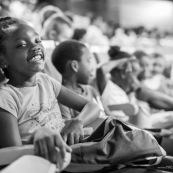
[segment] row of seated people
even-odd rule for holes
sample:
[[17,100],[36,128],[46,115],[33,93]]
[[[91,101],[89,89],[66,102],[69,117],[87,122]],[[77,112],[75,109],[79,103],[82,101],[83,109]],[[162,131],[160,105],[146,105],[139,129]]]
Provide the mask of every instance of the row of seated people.
[[[70,21],[64,16],[55,10],[53,10],[51,14],[50,12],[51,10],[50,6],[49,9],[44,11],[45,14],[42,14],[42,16],[48,16],[47,13],[51,16],[46,18],[44,22],[42,36],[44,39],[57,41],[59,42],[72,38],[73,29],[72,22]],[[108,105],[108,100],[105,99],[109,97],[111,96],[114,97],[113,102],[114,103],[111,103],[111,99],[109,98],[110,105],[115,105],[116,101],[118,100],[122,100],[116,96],[116,97],[111,95],[113,94],[111,92],[108,97],[105,93],[108,94],[106,90],[110,90],[109,89],[108,87],[105,88],[106,92],[102,93],[103,88],[104,84],[99,83],[103,81],[103,75],[102,78],[98,80],[98,84],[93,86],[99,86],[99,94],[100,92],[102,98],[102,102],[107,103]],[[51,63],[50,61],[46,63],[46,72],[60,81],[62,80],[60,75],[59,74],[55,72],[51,73],[53,66],[52,68]],[[121,77],[121,75],[117,75],[115,78],[117,79],[119,76],[120,80],[116,80],[115,83],[125,90],[127,89],[122,87],[123,83],[124,82],[126,85],[126,79]],[[151,113],[150,110],[149,106],[145,104],[143,102],[139,104],[143,104],[142,108],[146,108],[139,113],[143,114],[143,111],[148,115]],[[153,104],[152,102],[157,102],[152,100],[156,100],[156,98],[144,98],[145,94],[141,94],[142,99],[146,99],[143,101],[151,102],[151,103],[148,104]],[[162,103],[158,105],[154,103],[154,104],[153,107],[162,106],[158,108],[160,109],[173,110],[169,107],[173,105],[169,105],[167,109]],[[141,124],[140,125],[142,128],[146,125],[151,126],[150,121],[148,122],[144,123],[136,122]],[[126,94],[124,93],[122,98],[126,100],[118,103],[127,103],[128,101]],[[136,53],[135,57],[139,60],[140,66],[141,68],[145,69],[145,68],[140,61]],[[164,87],[165,92],[167,92],[166,94],[170,94],[168,92],[172,92],[168,88],[168,87]],[[111,81],[110,79],[108,83],[107,87],[108,86],[111,87]],[[122,114],[124,113],[120,112],[119,113],[121,118],[123,118]],[[111,69],[107,69],[107,71],[111,71],[113,67],[109,68]],[[136,121],[133,116],[133,118],[131,118],[133,122]],[[107,114],[111,114],[108,108],[107,113]],[[124,115],[124,119],[128,119],[128,117]],[[143,79],[140,79],[142,83],[143,84],[144,84]],[[147,120],[149,118],[145,118],[145,115],[143,120]],[[132,98],[133,102],[135,102],[133,95]],[[118,118],[118,113],[116,110],[116,115]],[[159,96],[156,97],[159,97],[160,93],[155,94]],[[136,65],[133,66],[137,66],[137,63],[132,63]],[[109,62],[108,64],[103,66],[108,66],[109,66]],[[135,107],[139,107],[134,103]],[[104,59],[108,60],[106,56],[106,59],[104,56]],[[113,74],[116,76],[117,72]],[[81,37],[77,39],[81,40]],[[170,89],[170,81],[169,83],[169,87]],[[103,86],[101,90],[100,86]],[[113,88],[114,92],[117,90],[117,87],[115,91]],[[170,102],[165,104],[170,104],[171,100]],[[119,88],[119,92],[123,93],[121,92]],[[48,9],[48,7],[44,7],[46,8]],[[162,82],[160,83],[164,83],[166,82]],[[98,75],[101,74],[100,72]],[[155,121],[155,117],[154,120],[152,121]],[[148,68],[147,71],[149,71]],[[115,85],[112,86],[115,87]],[[151,61],[153,60],[148,60]],[[98,72],[100,71],[99,69]],[[99,78],[98,76],[97,79]],[[149,82],[150,83],[151,79]],[[119,81],[124,81],[122,82]],[[130,83],[129,86],[131,85]],[[136,108],[134,109],[137,110]],[[145,124],[144,126],[142,125]]]
[[[93,76],[93,70],[96,74],[94,81],[90,82],[89,78],[85,85],[91,83],[95,88],[89,86],[91,91],[80,93],[85,96],[88,92],[91,94],[88,94],[90,99],[93,98],[98,101],[102,108],[104,107],[107,115],[113,116],[122,120],[128,120],[127,114],[128,115],[140,114],[140,116],[130,116],[130,121],[131,121],[140,127],[151,128],[152,126],[150,116],[152,113],[150,106],[158,109],[162,110],[171,111],[172,109],[172,98],[168,95],[166,95],[160,92],[153,92],[145,87],[141,88],[141,83],[136,76],[141,76],[141,73],[143,73],[143,68],[133,56],[127,53],[122,51],[117,47],[109,49],[109,53],[110,51],[111,60],[107,62],[102,64],[98,66],[96,71],[95,67],[98,65],[94,65],[89,73]],[[62,77],[60,73],[56,71],[55,67],[54,67],[50,61],[47,61],[44,71],[53,77],[55,77],[58,81],[62,81]],[[117,110],[123,109],[127,115],[126,115],[121,111],[114,111]],[[167,126],[171,125],[172,122],[169,121],[166,125]],[[152,117],[154,122],[156,120],[154,115]],[[69,118],[70,116],[64,115],[65,118]],[[74,91],[79,92],[78,89],[74,89]],[[93,64],[93,61],[91,57],[91,64]],[[62,64],[61,60],[57,63]],[[71,44],[66,42],[63,44]],[[72,49],[69,45],[69,50]],[[80,85],[80,82],[76,84]],[[139,122],[133,122],[137,120]],[[140,87],[140,92],[138,91]],[[89,90],[88,88],[84,90]],[[126,107],[128,109],[126,112]],[[139,97],[138,99],[135,97]],[[102,105],[100,104],[102,101]],[[141,121],[139,121],[141,117]],[[77,45],[76,48],[77,51]],[[171,112],[168,113],[171,114]]]
[[[72,41],[63,42],[55,50],[52,56],[52,61],[55,66],[61,73],[63,78],[62,83],[65,87],[61,86],[61,84],[48,76],[37,72],[43,71],[44,65],[44,53],[40,39],[33,29],[21,21],[10,18],[1,18],[1,31],[3,36],[7,35],[1,39],[8,44],[2,44],[1,51],[1,60],[4,73],[8,78],[8,82],[1,86],[1,107],[0,111],[1,125],[1,147],[6,147],[16,145],[21,145],[21,139],[26,142],[29,136],[37,129],[42,126],[45,126],[52,129],[56,129],[56,133],[61,132],[64,141],[71,145],[81,142],[83,138],[83,128],[94,122],[100,115],[100,110],[96,103],[99,95],[89,86],[84,87],[83,84],[88,84],[92,70],[91,65],[92,59],[89,51],[85,45],[81,43]],[[56,98],[58,98],[58,102],[63,105],[61,109],[63,112],[62,114],[70,119],[69,121],[61,119],[61,115]],[[40,151],[44,157],[47,157],[45,149],[40,147]],[[92,99],[95,95],[95,102],[85,98],[89,95]],[[42,105],[42,109],[38,111],[38,106],[37,102]],[[8,28],[10,31],[10,37],[7,37],[9,33],[4,30]],[[146,135],[148,137],[143,139],[146,143],[150,137]],[[25,52],[29,52],[29,56],[23,53]],[[16,36],[19,41],[15,42]],[[169,105],[165,104],[167,106],[171,106],[171,100]],[[11,44],[17,44],[14,50],[14,45]],[[78,112],[75,112],[69,108],[71,108]],[[139,89],[143,91],[143,87]],[[62,60],[62,63],[57,62]],[[84,97],[79,96],[84,94]],[[102,112],[103,114],[103,108],[101,108]],[[50,112],[49,118],[47,117]],[[150,144],[148,142],[146,146]]]

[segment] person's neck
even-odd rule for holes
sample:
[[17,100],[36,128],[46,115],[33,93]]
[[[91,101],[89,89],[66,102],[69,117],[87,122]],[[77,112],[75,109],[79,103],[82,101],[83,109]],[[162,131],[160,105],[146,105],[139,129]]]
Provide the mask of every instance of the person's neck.
[[76,92],[77,90],[78,92],[79,86],[78,88],[79,83],[78,85],[77,81],[75,77],[68,78],[64,78],[63,76],[63,81],[62,82],[64,86]]
[[8,84],[9,84],[16,87],[20,88],[21,87],[31,87],[36,85],[36,75],[30,76],[21,76],[19,77],[18,75],[18,77],[14,75],[11,74],[9,77],[9,79]]

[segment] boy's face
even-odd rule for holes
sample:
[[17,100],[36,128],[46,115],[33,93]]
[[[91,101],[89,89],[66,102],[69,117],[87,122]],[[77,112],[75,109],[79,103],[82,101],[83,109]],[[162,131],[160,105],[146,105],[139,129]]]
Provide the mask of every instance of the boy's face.
[[78,62],[79,66],[77,74],[77,78],[78,80],[77,82],[81,84],[88,84],[90,79],[91,79],[91,77],[93,69],[92,62],[92,58],[91,54],[87,48],[82,48],[82,51],[81,60]]
[[19,75],[30,76],[44,69],[44,57],[45,59],[44,50],[39,36],[34,30],[34,29],[29,26],[25,24],[20,24],[10,29],[9,34],[6,40],[5,41],[5,50],[4,59],[6,60],[8,67],[8,71],[16,75]]

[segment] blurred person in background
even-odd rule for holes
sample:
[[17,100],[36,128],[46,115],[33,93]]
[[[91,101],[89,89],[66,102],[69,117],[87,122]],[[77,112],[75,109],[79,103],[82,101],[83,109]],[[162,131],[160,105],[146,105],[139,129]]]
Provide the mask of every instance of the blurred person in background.
[[87,29],[78,29],[78,28],[74,30],[74,32],[73,39],[79,41],[80,41],[85,43],[85,39],[87,31],[85,30]]
[[[74,29],[73,31],[72,22],[67,17],[63,15],[63,16],[60,15],[56,13],[52,15],[44,22],[44,23],[42,31],[42,36],[43,40],[50,40],[54,41],[55,44],[57,44],[57,42],[60,42],[71,39],[73,35]],[[62,78],[60,74],[55,68],[50,59],[52,58],[50,58],[53,48],[54,50],[54,46],[51,51],[51,53],[49,53],[49,57],[47,57],[47,60],[45,64],[43,72],[44,72],[54,78],[60,82],[61,82]]]
[[66,17],[64,16],[59,16],[58,14],[54,14],[48,18],[45,22],[43,27],[42,38],[46,40],[53,40],[59,42],[67,40],[72,38],[73,34],[72,22]]
[[166,67],[166,61],[162,55],[158,53],[154,53],[150,55],[147,55],[145,52],[141,51],[136,51],[134,54],[138,60],[141,68],[141,71],[138,77],[143,85],[149,89],[159,91],[167,95],[172,96],[173,96],[173,82],[164,75],[164,71]]
[[153,61],[152,56],[151,58],[148,54],[141,50],[138,50],[134,52],[134,55],[139,63],[141,70],[138,77],[141,82],[145,85],[147,86],[151,84],[150,81],[151,77],[152,79],[153,73]]
[[4,0],[6,1],[1,1],[0,6],[0,16],[3,16],[1,17],[6,16],[10,16],[11,14],[9,7],[9,6],[11,2],[11,0]]
[[168,78],[164,75],[164,70],[165,72],[167,62],[166,61],[163,55],[158,53],[154,53],[150,56],[152,56],[154,60],[153,67],[153,77],[155,80],[157,84],[157,86],[156,90],[160,91],[168,95],[173,96],[173,81]]
[[91,45],[105,46],[109,46],[109,41],[108,37],[104,35],[102,30],[104,23],[103,18],[101,17],[92,16],[90,20],[90,25],[88,26],[86,35],[85,39],[86,43],[90,44]]

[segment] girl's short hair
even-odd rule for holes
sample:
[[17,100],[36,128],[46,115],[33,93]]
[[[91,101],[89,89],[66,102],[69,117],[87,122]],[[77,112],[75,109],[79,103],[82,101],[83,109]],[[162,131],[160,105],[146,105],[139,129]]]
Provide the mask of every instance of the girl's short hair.
[[5,53],[4,41],[7,37],[9,33],[9,29],[13,26],[21,23],[26,23],[24,22],[23,21],[16,18],[10,17],[1,17],[0,20],[0,53]]
[[[10,28],[19,24],[26,24],[25,22],[16,18],[10,17],[0,17],[0,54],[5,54],[5,50],[6,51],[4,42],[7,38],[9,34],[9,30]],[[0,61],[0,67],[3,71],[4,73],[3,75],[8,78],[8,71],[5,67],[4,69],[3,66]]]
[[124,58],[130,58],[132,55],[126,52],[122,51],[120,47],[118,46],[111,46],[109,50],[108,51],[108,55],[109,55],[111,60],[116,60]]

